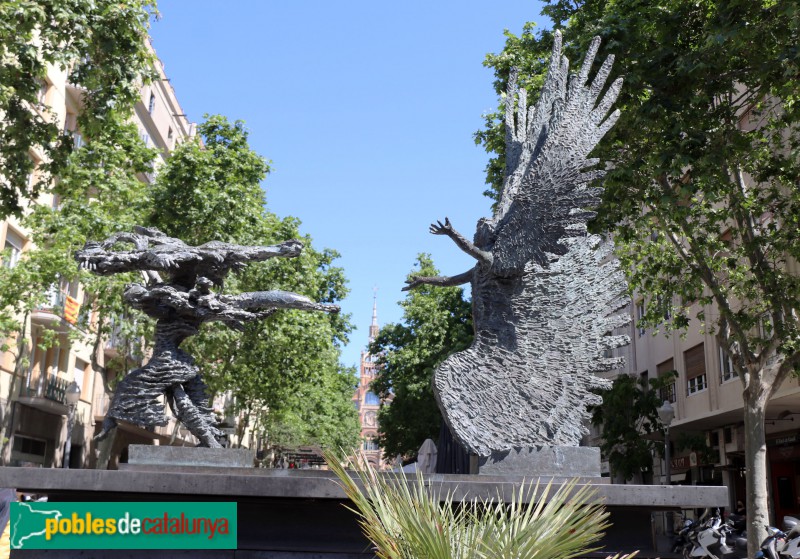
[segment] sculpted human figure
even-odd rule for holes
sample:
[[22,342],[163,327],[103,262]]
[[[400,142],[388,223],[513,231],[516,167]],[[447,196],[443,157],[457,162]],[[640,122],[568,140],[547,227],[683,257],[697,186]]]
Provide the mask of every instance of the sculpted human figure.
[[586,222],[595,214],[586,209],[598,205],[601,189],[593,185],[604,171],[590,169],[600,162],[587,156],[618,118],[618,112],[608,113],[619,92],[621,79],[604,88],[614,59],[607,58],[590,84],[588,78],[600,41],[596,37],[578,74],[569,76],[569,63],[561,54],[561,34],[556,32],[548,74],[537,104],[528,108],[525,90],[518,90],[516,70],[511,72],[506,99],[506,170],[502,193],[492,218],[479,220],[472,243],[455,230],[447,218],[430,226],[431,234],[446,236],[477,262],[470,270],[451,277],[412,277],[405,290],[426,284],[444,287],[471,283],[475,337],[471,348],[452,355],[436,369],[432,385],[444,417],[456,437],[469,450],[481,456],[514,448],[548,445],[577,446],[585,431],[586,407],[599,401],[593,390],[610,384],[595,374],[621,366],[621,360],[607,357],[605,351],[630,343],[626,336],[610,336],[613,329],[626,323],[627,315],[612,316],[624,303],[625,282],[609,249],[598,236],[587,234]]
[[[261,319],[280,309],[338,312],[339,306],[317,303],[299,294],[278,290],[253,292],[230,296],[211,291],[212,286],[221,287],[229,271],[240,269],[250,263],[276,257],[293,257],[301,254],[302,242],[293,239],[274,246],[241,246],[216,241],[193,247],[156,229],[137,227],[133,233],[117,233],[101,243],[89,242],[74,255],[80,266],[102,276],[139,270],[145,274],[148,283],[128,285],[123,295],[125,302],[156,319],[154,353],[146,365],[129,373],[118,384],[98,438],[104,438],[123,420],[145,427],[166,424],[165,409],[159,398],[164,394],[173,414],[207,447],[219,447],[219,434],[206,393],[206,387],[191,356],[178,347],[186,338],[197,333],[203,322],[218,321],[234,329],[241,329],[244,322]],[[117,245],[132,244],[133,250],[116,250]]]

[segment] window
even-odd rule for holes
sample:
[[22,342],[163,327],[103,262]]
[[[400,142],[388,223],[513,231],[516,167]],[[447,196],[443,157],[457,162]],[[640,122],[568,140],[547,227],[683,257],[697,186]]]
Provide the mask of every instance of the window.
[[43,458],[46,453],[46,449],[47,445],[45,440],[37,439],[19,435],[14,435],[13,450],[18,453],[26,455],[42,457]]
[[146,147],[150,147],[150,139],[149,135],[145,132],[141,130],[140,135],[140,136]]
[[149,114],[153,114],[155,108],[156,100],[155,94],[151,92],[149,102],[148,109]]
[[65,120],[65,133],[71,137],[74,148],[81,148],[84,144],[82,136],[77,127],[77,116],[73,113],[67,112]]
[[663,313],[663,320],[671,320],[671,306],[672,302],[662,295],[658,295],[656,300],[658,307]]
[[646,333],[646,329],[642,326],[641,327],[641,322],[645,314],[645,303],[643,299],[636,302],[636,323],[638,331],[638,336],[641,337]]
[[49,89],[49,83],[45,80],[40,80],[39,82],[40,86],[37,92],[37,100],[40,105],[47,105],[47,96]]
[[170,127],[168,127],[168,130],[167,139],[171,141],[173,138],[173,129]]
[[371,438],[366,438],[363,442],[363,451],[376,451],[380,450],[379,446],[375,440]]
[[771,339],[774,330],[772,320],[770,313],[763,313],[759,319],[759,337],[766,339]]
[[371,392],[367,392],[365,395],[365,405],[380,405],[380,401],[379,397],[375,394]]
[[24,244],[24,238],[8,227],[6,234],[4,249],[9,252],[9,256],[3,260],[3,265],[7,268],[14,268],[19,261]]
[[85,376],[87,371],[88,365],[85,361],[76,358],[74,368],[74,380],[78,385],[81,392],[81,396],[85,397],[89,397],[88,396],[84,389],[85,385]]
[[726,355],[722,348],[720,346],[719,351],[720,373],[720,384],[736,378],[737,375],[734,368],[732,358]]
[[723,429],[723,440],[725,444],[731,444],[732,442],[733,433],[732,431],[732,427],[726,427],[724,428]]
[[674,360],[671,358],[657,366],[657,376],[660,378],[669,375],[673,380],[663,387],[659,389],[659,396],[662,401],[668,401],[672,403],[676,403],[676,397],[674,377],[675,369],[674,364]]
[[40,160],[33,156],[29,156],[31,161],[32,166],[32,170],[27,178],[27,186],[32,192],[40,179]]
[[704,390],[708,387],[705,366],[705,361],[704,344],[700,344],[684,352],[684,360],[687,383],[687,394],[693,394]]

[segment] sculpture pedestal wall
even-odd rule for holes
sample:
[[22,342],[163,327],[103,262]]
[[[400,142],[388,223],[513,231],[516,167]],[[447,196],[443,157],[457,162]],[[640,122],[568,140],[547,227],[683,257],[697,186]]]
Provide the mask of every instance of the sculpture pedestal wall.
[[164,466],[170,468],[177,466],[199,467],[250,468],[254,467],[255,451],[248,449],[211,448],[142,445],[129,445],[128,469],[134,469],[140,466]]
[[[105,559],[111,557],[125,559],[371,559],[370,544],[361,533],[357,516],[345,507],[350,504],[331,472],[314,470],[275,470],[255,468],[170,467],[130,464],[120,471],[74,469],[0,468],[0,478],[4,485],[24,491],[48,495],[50,502],[87,501],[91,502],[170,501],[236,502],[238,509],[238,545],[236,550],[196,551],[167,550],[75,551],[14,550],[14,559]],[[599,544],[604,547],[600,557],[641,549],[640,557],[660,557],[654,550],[650,512],[688,508],[722,507],[728,505],[727,487],[616,485],[602,482],[608,478],[596,478],[589,482],[596,490],[596,498],[608,507],[612,524]],[[523,478],[518,476],[458,475],[425,475],[428,482],[443,493],[451,493],[457,502],[498,497],[507,501],[519,494]],[[556,491],[569,478],[553,479],[551,490]],[[526,494],[526,499],[544,498],[542,486],[539,492]]]
[[601,473],[600,464],[600,449],[593,447],[543,446],[539,447],[515,448],[507,451],[495,452],[489,456],[479,458],[479,475],[500,475],[534,477],[563,477],[600,478]]

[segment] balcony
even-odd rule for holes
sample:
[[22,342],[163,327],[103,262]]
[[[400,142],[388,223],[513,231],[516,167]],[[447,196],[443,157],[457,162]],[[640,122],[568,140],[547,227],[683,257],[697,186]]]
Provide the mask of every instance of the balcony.
[[119,327],[113,327],[111,332],[103,347],[107,359],[112,359],[125,357],[129,360],[135,363],[141,363],[144,357],[143,348],[143,341],[141,337],[126,338]]
[[31,318],[33,322],[50,326],[55,326],[65,321],[73,326],[77,324],[81,306],[76,299],[60,289],[52,288],[47,292],[47,299],[33,311]]
[[66,390],[69,384],[67,380],[56,376],[55,374],[40,375],[37,379],[21,389],[19,399],[20,402],[45,412],[58,415],[67,415],[68,409],[66,402]]

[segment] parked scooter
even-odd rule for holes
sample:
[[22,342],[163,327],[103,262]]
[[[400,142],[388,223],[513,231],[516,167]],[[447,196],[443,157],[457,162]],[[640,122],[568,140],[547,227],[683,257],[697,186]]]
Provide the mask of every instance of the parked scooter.
[[684,559],[702,558],[717,559],[747,559],[747,543],[745,534],[734,530],[734,520],[723,521],[718,508],[714,513],[706,520],[687,533],[691,546],[684,547],[683,554]]
[[800,520],[794,517],[789,516],[785,516],[783,522],[783,530],[779,529],[775,527],[767,526],[768,536],[762,543],[760,549],[756,554],[755,559],[797,559],[800,555]]
[[757,552],[754,559],[779,559],[778,549],[782,549],[786,541],[786,533],[775,527],[767,526],[768,537],[763,541],[758,552]]
[[683,556],[685,548],[691,549],[692,545],[689,539],[689,534],[694,531],[696,525],[695,521],[691,519],[686,519],[685,516],[679,528],[676,533],[671,550],[673,554],[679,554]]
[[782,546],[778,548],[778,554],[783,559],[800,559],[800,520],[794,517],[786,516],[783,522],[783,531],[785,534],[785,541]]

